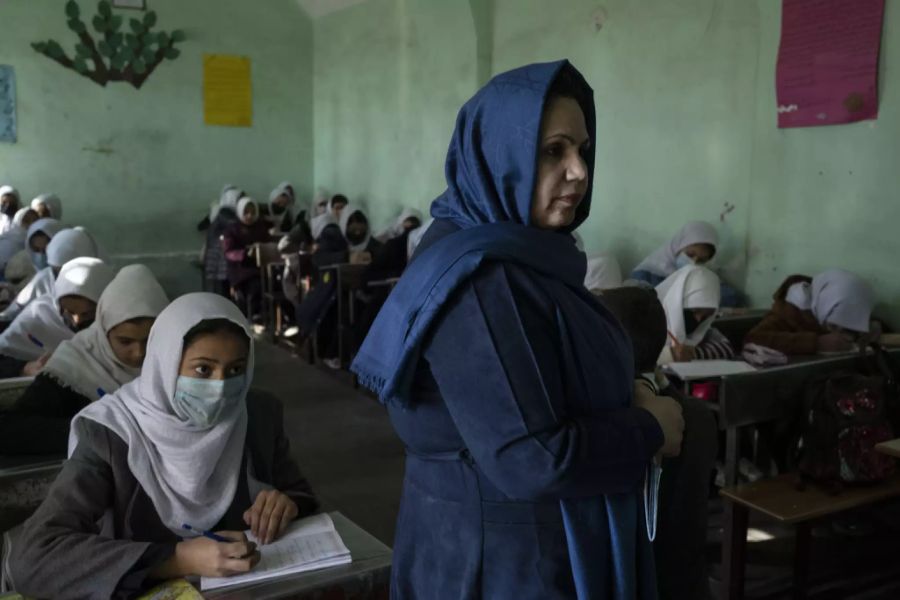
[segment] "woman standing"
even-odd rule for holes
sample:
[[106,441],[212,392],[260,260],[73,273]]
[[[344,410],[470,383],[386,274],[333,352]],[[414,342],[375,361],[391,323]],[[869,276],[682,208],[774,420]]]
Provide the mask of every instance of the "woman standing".
[[352,368],[387,405],[395,428],[407,447],[406,475],[394,551],[392,598],[554,598],[649,599],[656,597],[652,557],[640,492],[647,467],[656,453],[678,454],[683,426],[678,405],[673,400],[641,393],[633,406],[633,362],[629,339],[613,317],[583,286],[586,258],[576,247],[571,233],[588,217],[594,156],[594,108],[591,88],[567,61],[527,66],[498,76],[461,108],[446,164],[447,191],[431,204],[434,221],[407,270],[380,313]]

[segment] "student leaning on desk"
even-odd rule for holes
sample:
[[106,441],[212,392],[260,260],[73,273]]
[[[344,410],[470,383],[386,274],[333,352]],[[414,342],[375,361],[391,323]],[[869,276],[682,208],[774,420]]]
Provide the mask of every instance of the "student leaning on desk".
[[[225,576],[251,570],[260,557],[256,547],[241,532],[248,527],[263,544],[276,539],[291,521],[316,511],[317,500],[291,457],[282,426],[282,408],[275,398],[249,391],[253,372],[253,349],[246,321],[234,304],[217,295],[196,292],[177,299],[160,314],[151,331],[142,376],[80,412],[73,420],[70,455],[47,497],[32,517],[9,536],[7,583],[20,594],[57,599],[131,597],[163,580],[192,575]],[[184,523],[231,540],[225,543],[208,537],[193,537],[183,529]]]

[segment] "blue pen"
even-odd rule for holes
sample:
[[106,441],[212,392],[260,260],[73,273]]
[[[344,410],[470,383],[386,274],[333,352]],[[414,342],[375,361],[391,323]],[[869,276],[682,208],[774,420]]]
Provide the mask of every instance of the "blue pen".
[[199,536],[202,536],[213,540],[218,542],[222,542],[229,543],[235,541],[223,537],[212,532],[208,531],[202,531],[195,528],[188,524],[182,524],[183,529],[187,530]]
[[106,394],[105,390],[102,389],[104,388],[98,387],[96,391],[97,391],[98,397],[101,398],[105,396]]
[[31,341],[39,347],[42,348],[44,347],[44,344],[34,336],[30,333],[28,333],[27,336],[29,339]]

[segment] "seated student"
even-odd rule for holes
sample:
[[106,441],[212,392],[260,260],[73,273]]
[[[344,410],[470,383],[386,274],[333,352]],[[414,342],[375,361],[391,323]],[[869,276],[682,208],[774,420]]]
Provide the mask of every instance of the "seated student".
[[587,270],[584,282],[585,288],[597,295],[607,289],[617,288],[622,286],[622,278],[620,265],[614,257],[607,255],[596,255],[587,259]]
[[341,214],[344,209],[349,203],[348,198],[342,194],[334,194],[329,200],[326,207],[326,212],[330,214],[336,221],[340,221]]
[[605,290],[598,298],[620,322],[631,339],[635,363],[635,373],[639,376],[634,394],[652,394],[672,397],[681,404],[685,426],[680,455],[663,460],[659,489],[656,537],[653,545],[656,562],[658,597],[662,600],[703,600],[712,598],[704,556],[708,522],[708,500],[710,476],[714,468],[717,451],[717,425],[712,413],[702,401],[682,395],[656,368],[657,358],[666,342],[667,319],[662,306],[654,291],[638,287],[626,287]]
[[6,266],[12,257],[25,249],[25,243],[28,230],[33,223],[38,219],[37,214],[33,209],[28,208],[24,208],[17,211],[12,220],[12,227],[4,233],[0,234],[0,272],[5,271]]
[[20,196],[17,190],[11,186],[5,185],[0,187],[0,234],[5,233],[14,227],[13,218],[20,208]]
[[99,259],[84,257],[67,262],[56,279],[53,293],[45,295],[30,303],[0,336],[0,378],[35,375],[60,343],[73,337],[75,333],[86,328],[94,321],[97,303],[103,291],[113,278],[114,270]]
[[853,341],[859,334],[869,332],[872,309],[875,303],[874,293],[869,285],[857,275],[845,270],[832,269],[823,272],[812,278],[802,275],[793,275],[787,278],[774,294],[774,302],[769,313],[745,337],[744,342],[768,347],[789,355],[806,355],[821,352],[838,352],[851,350]]
[[26,248],[37,271],[36,275],[18,294],[15,301],[0,313],[0,322],[10,322],[33,299],[52,292],[53,288],[53,282],[58,271],[54,272],[48,265],[47,250],[51,241],[63,228],[61,224],[54,219],[39,219],[30,226],[26,234]]
[[374,236],[375,238],[382,243],[394,238],[399,237],[421,226],[422,220],[422,216],[421,211],[413,208],[404,208],[394,223],[384,229]]
[[[718,234],[712,225],[703,221],[693,221],[684,225],[668,244],[662,246],[640,263],[630,274],[629,279],[647,282],[655,287],[677,270],[689,264],[704,265],[711,261],[718,251]],[[731,307],[740,306],[742,302],[741,293],[722,281],[720,294],[722,306]]]
[[28,252],[22,250],[13,256],[7,263],[4,272],[4,276],[5,280],[2,284],[2,291],[0,291],[0,311],[5,310],[26,285],[27,285],[37,272],[35,268]]
[[283,181],[270,193],[269,202],[265,215],[271,226],[273,235],[283,234],[291,231],[295,224],[295,218],[292,211],[295,201],[295,193],[292,184],[287,181]]
[[720,305],[720,282],[717,275],[704,267],[689,265],[678,270],[657,286],[656,291],[665,310],[670,338],[659,359],[659,364],[666,364],[672,362],[688,362],[693,360],[726,359],[734,359],[734,350],[726,337],[712,326]]
[[348,203],[342,211],[339,223],[342,234],[347,242],[349,254],[349,263],[354,264],[366,264],[371,263],[373,256],[380,251],[382,243],[372,237],[367,216],[362,208]]
[[38,196],[33,199],[30,207],[38,213],[39,218],[52,218],[58,220],[62,220],[62,206],[61,201],[57,195],[50,193],[46,193]]
[[108,393],[114,392],[140,374],[150,329],[155,319],[169,302],[165,293],[147,266],[137,264],[123,267],[99,297],[94,322],[68,340],[62,341],[32,383],[10,409],[0,414],[0,455],[10,455],[66,453],[70,420],[84,407]]
[[261,309],[261,297],[262,291],[260,273],[249,251],[254,244],[268,242],[272,239],[268,231],[268,223],[259,218],[259,207],[251,197],[243,197],[238,204],[238,221],[231,223],[222,235],[222,246],[227,265],[228,279],[236,300],[242,308],[249,305],[250,311],[249,317],[255,319]]
[[[314,513],[319,504],[292,457],[282,423],[282,406],[272,395],[251,391],[254,348],[246,320],[230,301],[214,294],[194,293],[177,298],[159,316],[152,328],[141,376],[86,408],[73,419],[69,457],[40,507],[10,538],[8,574],[15,590],[27,596],[66,599],[131,598],[162,580],[188,576],[226,576],[250,571],[261,556],[256,546],[248,542],[242,531],[249,528],[264,546],[277,539],[294,519]],[[183,523],[200,530],[211,530],[233,541],[220,542],[204,537],[194,537],[183,529]],[[97,525],[106,514],[103,528]]]

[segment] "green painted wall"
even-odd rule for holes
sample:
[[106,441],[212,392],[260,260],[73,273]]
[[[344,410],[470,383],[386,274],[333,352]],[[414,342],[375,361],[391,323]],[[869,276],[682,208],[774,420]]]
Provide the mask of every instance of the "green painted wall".
[[[142,260],[160,271],[179,291],[199,283],[197,272],[185,272],[185,254],[198,251],[202,237],[193,229],[225,182],[239,184],[258,199],[267,199],[269,191],[282,179],[292,179],[303,193],[312,189],[312,25],[295,0],[267,0],[264,4],[239,0],[148,0],[148,6],[159,14],[158,29],[182,29],[189,35],[177,60],[164,62],[139,91],[124,83],[110,83],[105,89],[34,52],[29,43],[53,37],[71,52],[76,36],[66,27],[62,0],[3,0],[0,4],[0,23],[7,25],[0,39],[0,63],[15,66],[18,85],[19,142],[0,145],[0,182],[10,182],[29,198],[43,191],[55,191],[63,199],[65,222],[84,225],[95,233],[107,251],[123,260]],[[207,127],[203,122],[202,87],[202,58],[204,53],[240,54],[252,58],[254,121],[252,128]],[[82,20],[88,23],[95,12],[96,1],[81,0]],[[142,14],[123,9],[125,17]]]
[[884,312],[900,324],[900,276],[891,259],[900,249],[900,204],[895,197],[900,186],[900,87],[900,7],[887,3],[881,61],[881,113],[877,122],[834,127],[780,131],[775,127],[774,68],[780,29],[780,3],[767,0],[627,0],[547,2],[543,0],[373,0],[315,21],[315,182],[367,201],[378,224],[387,220],[403,203],[425,208],[443,189],[443,161],[457,109],[474,92],[485,73],[496,73],[530,62],[569,57],[595,87],[598,110],[598,155],[592,217],[581,230],[589,251],[614,251],[626,269],[669,237],[686,219],[701,218],[717,223],[725,245],[717,264],[732,282],[747,289],[756,305],[764,304],[785,275],[838,266],[858,271],[876,285]]

